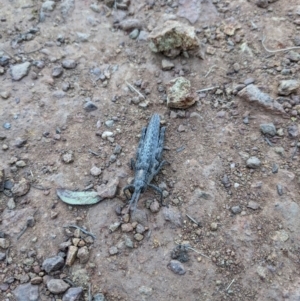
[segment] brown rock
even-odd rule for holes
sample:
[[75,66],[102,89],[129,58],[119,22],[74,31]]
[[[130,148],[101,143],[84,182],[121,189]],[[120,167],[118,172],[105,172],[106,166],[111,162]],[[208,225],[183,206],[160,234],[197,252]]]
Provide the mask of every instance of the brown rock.
[[182,77],[178,77],[170,81],[167,85],[167,106],[170,108],[178,108],[185,109],[193,105],[197,99],[197,95],[195,91],[191,86],[191,85],[190,81]]
[[43,278],[38,276],[33,278],[32,278],[30,282],[32,283],[30,284],[37,285],[43,282]]
[[66,260],[65,264],[68,266],[74,265],[73,264],[76,258],[78,250],[78,247],[74,246],[69,246]]
[[182,51],[197,50],[199,49],[199,41],[195,33],[194,27],[186,25],[177,21],[172,21],[168,20],[162,25],[156,27],[147,38],[150,40],[149,48],[154,52],[157,53],[161,52],[165,55],[169,57],[175,57],[181,53]]
[[87,263],[89,258],[89,251],[87,247],[85,246],[81,248],[80,248],[77,254],[77,257],[80,259],[80,263],[83,264]]
[[17,196],[21,196],[26,195],[30,188],[30,184],[29,181],[28,181],[24,178],[23,177],[20,181],[13,186],[12,191],[13,195],[19,197]]
[[104,184],[97,186],[97,192],[101,199],[109,199],[115,197],[119,183],[119,179],[120,178],[116,177],[112,179],[106,185]]
[[65,292],[65,291],[71,286],[62,280],[60,279],[52,279],[47,283],[47,287],[50,292],[54,294],[60,294]]
[[124,225],[123,223],[121,227],[122,231],[123,232],[129,232],[133,231],[133,226],[129,223],[125,223]]

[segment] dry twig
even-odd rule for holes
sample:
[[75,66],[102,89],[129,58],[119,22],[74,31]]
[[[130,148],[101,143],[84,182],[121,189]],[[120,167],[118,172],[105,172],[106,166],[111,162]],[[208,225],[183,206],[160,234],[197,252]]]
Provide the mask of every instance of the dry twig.
[[127,86],[132,90],[134,91],[141,97],[145,100],[146,99],[144,95],[139,92],[139,91],[126,81]]
[[300,49],[300,46],[288,47],[288,48],[273,50],[267,48],[264,43],[266,39],[266,36],[263,36],[262,41],[262,45],[267,52],[274,53],[287,51],[296,49]]

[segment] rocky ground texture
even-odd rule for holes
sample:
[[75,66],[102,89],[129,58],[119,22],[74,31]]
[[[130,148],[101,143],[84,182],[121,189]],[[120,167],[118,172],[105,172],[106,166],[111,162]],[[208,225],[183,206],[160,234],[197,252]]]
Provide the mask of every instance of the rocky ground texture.
[[[0,6],[0,300],[11,301],[55,301],[172,300],[291,300],[300,300],[300,218],[299,120],[300,116],[300,1],[268,0],[146,0],[140,1],[118,0],[51,1],[21,0],[2,0]],[[136,214],[128,214],[122,188],[133,180],[134,174],[128,164],[135,155],[141,130],[154,112],[158,112],[167,131],[163,158],[169,162],[153,181],[163,190],[165,208],[160,205],[158,195],[150,189],[141,195]],[[95,190],[101,201],[94,205],[75,206],[66,204],[56,195],[58,187],[80,192]]]

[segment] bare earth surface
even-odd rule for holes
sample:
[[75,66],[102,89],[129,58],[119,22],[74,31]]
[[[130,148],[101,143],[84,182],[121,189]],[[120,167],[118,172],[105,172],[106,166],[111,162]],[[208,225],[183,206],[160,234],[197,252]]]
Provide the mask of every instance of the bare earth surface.
[[[300,300],[300,259],[299,138],[300,94],[297,88],[283,96],[277,95],[281,80],[299,80],[300,62],[300,5],[298,0],[258,1],[225,0],[181,1],[164,0],[122,1],[118,9],[113,7],[115,1],[65,0],[61,1],[1,0],[0,7],[0,168],[5,171],[4,188],[0,186],[0,300],[36,300],[189,300],[193,301],[224,300]],[[150,189],[141,195],[137,212],[131,218],[119,212],[127,204],[122,189],[135,176],[128,163],[135,154],[141,130],[156,111],[167,130],[163,158],[169,162],[153,181],[164,190],[164,202],[170,206],[157,208],[158,195]],[[161,61],[167,58],[162,54],[151,52],[147,36],[158,25],[164,24],[165,20],[175,20],[194,27],[201,46],[200,55],[186,53],[169,60],[171,70],[163,70]],[[116,193],[93,206],[72,206],[64,203],[55,195],[58,187],[77,191],[103,189],[113,181],[119,184]],[[184,111],[167,108],[166,89],[168,82],[179,76],[185,77],[199,93],[195,104]],[[267,109],[238,96],[238,92],[251,83],[280,103],[286,114]],[[62,265],[47,272],[44,261],[58,255],[64,260]],[[136,19],[139,23],[127,30],[119,26],[120,21]],[[270,136],[261,132],[261,124],[273,124],[276,129]],[[24,76],[14,73],[14,67],[26,62]],[[72,228],[67,225],[76,225],[94,234],[96,239]],[[72,250],[76,250],[73,262],[66,263]],[[128,84],[145,96],[144,100]],[[246,162],[254,156],[254,166]]]

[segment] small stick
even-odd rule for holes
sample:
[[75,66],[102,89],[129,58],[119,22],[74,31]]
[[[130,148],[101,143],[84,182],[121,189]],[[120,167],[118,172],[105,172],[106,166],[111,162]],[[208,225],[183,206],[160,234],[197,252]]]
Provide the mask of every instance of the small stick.
[[88,152],[96,156],[100,156],[100,154],[97,154],[99,153],[92,151],[94,150],[89,149],[88,151],[90,151]]
[[288,47],[288,48],[273,50],[267,48],[264,44],[264,43],[266,39],[265,35],[264,37],[263,35],[262,41],[262,45],[266,51],[271,53],[282,52],[296,49],[300,49],[300,46]]
[[43,47],[44,49],[44,45],[34,50],[27,52],[20,52],[20,54],[30,54],[38,51],[42,49]]
[[5,253],[5,261],[6,267],[8,264],[8,259],[10,248],[11,247],[8,247]]
[[233,283],[234,283],[235,279],[233,279],[226,289],[227,292]]
[[96,236],[95,235],[80,227],[76,225],[69,225],[65,226],[62,227],[67,228],[69,227],[70,228],[75,228],[80,230],[87,235],[93,237],[91,238],[96,239]]
[[298,148],[298,144],[299,140],[297,140],[296,145],[291,158],[293,159],[297,152]]
[[44,187],[40,185],[32,185],[31,183],[31,187],[32,187],[39,190],[50,190],[50,187]]
[[146,99],[144,95],[139,92],[139,91],[126,81],[126,83],[130,89],[132,89],[134,91],[145,100]]
[[187,214],[186,215],[189,219],[200,227],[201,226],[200,223],[197,222],[197,221]]
[[89,282],[88,287],[88,301],[92,301],[91,291],[91,287]]
[[195,92],[199,93],[211,90],[218,88],[218,86],[214,86],[216,87],[203,88],[205,89],[198,90]]
[[187,246],[187,248],[192,250],[200,255],[209,259],[211,258],[206,255],[201,253],[193,248],[189,246]]
[[215,69],[216,65],[213,65],[209,70],[204,77],[205,78],[208,76],[213,69],[214,67]]

